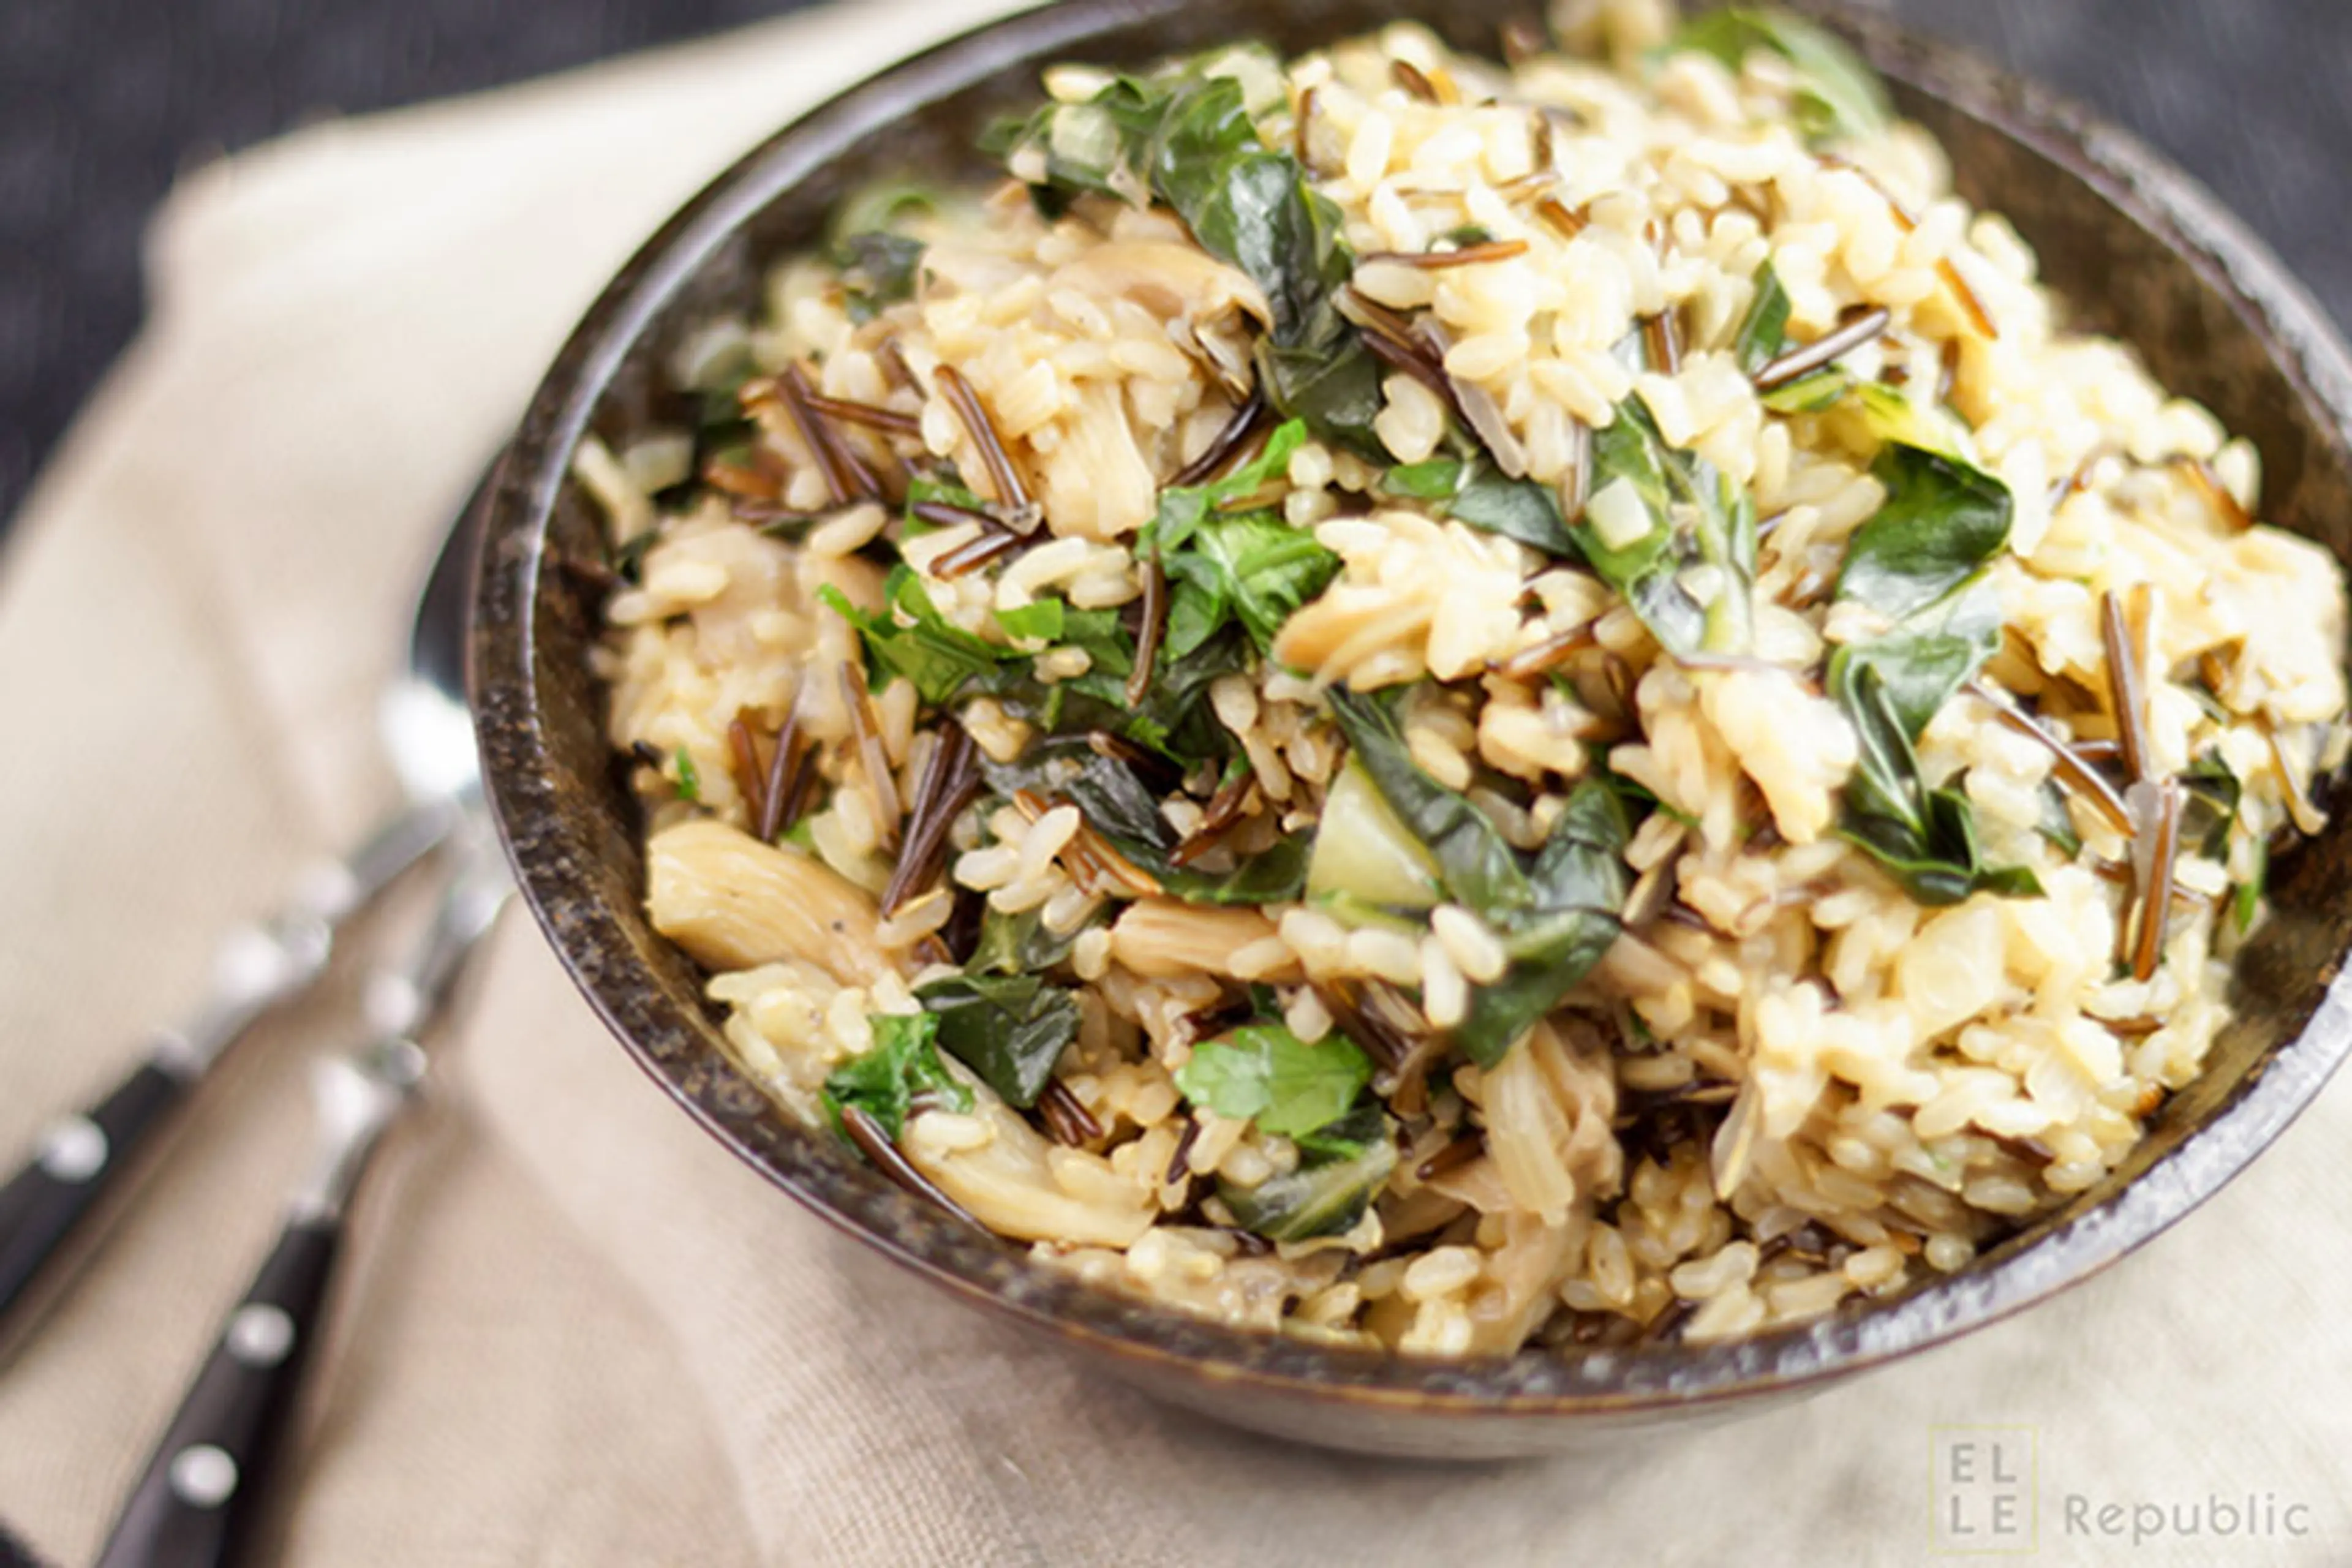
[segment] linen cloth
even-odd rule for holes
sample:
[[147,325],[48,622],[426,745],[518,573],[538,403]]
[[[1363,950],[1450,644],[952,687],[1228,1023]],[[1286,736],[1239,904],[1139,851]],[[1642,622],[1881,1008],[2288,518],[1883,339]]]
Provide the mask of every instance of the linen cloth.
[[[1932,1509],[1989,1506],[1994,1482],[1949,1471],[1951,1427],[2031,1435],[2037,1563],[2341,1563],[2352,1559],[2352,1514],[2336,1489],[2352,1433],[2352,1345],[2337,1307],[2352,1280],[2341,1194],[2352,1085],[2343,1081],[2250,1173],[2175,1232],[2081,1290],[1960,1343],[1759,1417],[1578,1458],[1469,1469],[1299,1452],[1160,1409],[951,1304],[809,1217],[693,1129],[608,1039],[520,913],[497,937],[466,1018],[441,1045],[436,1090],[362,1202],[310,1426],[277,1536],[282,1560],[301,1564],[982,1563],[1905,1563],[1937,1561]],[[213,937],[270,903],[305,858],[342,847],[393,796],[373,735],[373,700],[405,644],[409,584],[561,337],[641,235],[744,145],[866,70],[1003,7],[1002,0],[882,0],[493,96],[315,129],[191,176],[152,234],[153,319],[38,488],[0,575],[0,781],[9,895],[0,948],[0,1150],[22,1149],[44,1117],[112,1081],[151,1026],[199,993]],[[85,1562],[269,1235],[307,1144],[305,1048],[349,1036],[357,969],[346,960],[322,993],[269,1023],[204,1093],[156,1179],[39,1337],[0,1373],[0,1514],[51,1559]],[[2105,1503],[2169,1510],[2155,1538],[2098,1534]],[[2269,1510],[2218,1538],[2210,1501]],[[394,910],[361,938],[404,937]]]

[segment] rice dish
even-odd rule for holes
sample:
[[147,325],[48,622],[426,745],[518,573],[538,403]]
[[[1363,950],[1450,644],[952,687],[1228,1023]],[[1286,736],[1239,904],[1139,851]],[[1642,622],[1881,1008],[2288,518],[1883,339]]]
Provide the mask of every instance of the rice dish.
[[1780,13],[1622,3],[1564,7],[1557,37],[1514,33],[1489,61],[1405,25],[1288,61],[1244,45],[1127,77],[1073,64],[989,143],[1003,179],[962,192],[881,187],[845,205],[825,243],[776,270],[757,319],[709,321],[677,345],[678,421],[620,451],[584,442],[574,471],[607,514],[615,574],[598,668],[645,805],[650,917],[705,969],[733,1064],[798,1122],[835,1131],[892,1178],[1090,1281],[1242,1326],[1436,1357],[1742,1336],[1946,1274],[2116,1170],[2230,1020],[2231,957],[2262,921],[2268,858],[2324,826],[2315,795],[2347,752],[2344,583],[2326,549],[2262,523],[2260,457],[2114,342],[2074,331],[2012,227],[1956,197],[1942,153],[1832,37]]

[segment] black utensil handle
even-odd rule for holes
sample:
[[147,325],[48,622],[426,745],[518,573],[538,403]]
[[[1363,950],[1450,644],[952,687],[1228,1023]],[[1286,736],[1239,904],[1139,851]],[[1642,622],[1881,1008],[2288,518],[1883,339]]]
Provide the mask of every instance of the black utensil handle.
[[210,1568],[233,1562],[263,1501],[273,1466],[282,1454],[312,1341],[322,1322],[326,1291],[341,1237],[340,1218],[299,1216],[289,1221],[239,1307],[232,1313],[118,1520],[97,1568]]
[[0,1190],[0,1316],[9,1315],[125,1171],[136,1163],[135,1155],[189,1092],[194,1079],[151,1058],[134,1070],[110,1093],[82,1114],[61,1119],[47,1128],[32,1158]]

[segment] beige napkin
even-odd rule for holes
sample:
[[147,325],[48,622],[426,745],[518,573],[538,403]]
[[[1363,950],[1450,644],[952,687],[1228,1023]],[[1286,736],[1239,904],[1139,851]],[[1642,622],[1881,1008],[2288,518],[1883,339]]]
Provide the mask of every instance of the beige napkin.
[[[693,1131],[600,1030],[528,924],[506,927],[428,1115],[402,1135],[364,1208],[283,1543],[288,1561],[317,1564],[893,1563],[1900,1563],[1936,1561],[1935,1508],[1988,1529],[1996,1491],[2037,1498],[2039,1563],[2341,1563],[2352,1559],[2352,1517],[2335,1496],[2352,1434],[2352,1238],[2341,1220],[2349,1082],[2209,1210],[2089,1288],[1961,1344],[1761,1417],[1567,1461],[1470,1470],[1295,1452],[1159,1409],[962,1310],[828,1231]],[[20,1150],[44,1115],[110,1080],[151,1026],[199,993],[212,935],[268,904],[303,858],[345,843],[390,795],[370,729],[372,699],[405,637],[405,585],[566,328],[639,236],[740,146],[862,72],[997,7],[1001,0],[898,0],[803,16],[721,40],[500,95],[310,131],[194,175],[169,206],[153,240],[154,318],[34,498],[0,583],[0,768],[8,913],[0,952],[0,1150]],[[350,972],[272,1026],[200,1103],[161,1179],[38,1342],[0,1374],[0,1513],[60,1561],[86,1561],[221,1313],[260,1254],[305,1142],[301,1052],[349,1016]],[[1986,1474],[1994,1441],[2013,1468],[2030,1435],[2032,1474],[2015,1484]],[[2098,1532],[2106,1504],[2140,1511],[2141,1542]],[[2216,1540],[2213,1499],[2243,1512],[2260,1511]],[[1984,1444],[1958,1480],[1951,1443]]]

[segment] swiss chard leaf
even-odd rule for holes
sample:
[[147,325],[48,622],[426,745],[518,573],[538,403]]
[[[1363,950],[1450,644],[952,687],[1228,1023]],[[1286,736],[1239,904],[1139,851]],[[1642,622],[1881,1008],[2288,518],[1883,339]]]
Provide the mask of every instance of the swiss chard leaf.
[[1776,8],[1732,6],[1706,13],[1686,22],[1673,38],[1673,47],[1703,50],[1738,72],[1749,53],[1759,48],[1779,54],[1795,68],[1799,84],[1795,105],[1800,127],[1810,141],[1819,143],[1872,135],[1884,129],[1891,113],[1883,83],[1850,47],[1817,25]]
[[1301,835],[1283,838],[1258,853],[1242,858],[1232,871],[1217,874],[1157,864],[1149,868],[1166,893],[1189,902],[1216,905],[1257,905],[1292,901],[1298,899],[1304,888],[1312,839]]
[[891,230],[902,215],[934,211],[939,202],[929,187],[908,181],[873,184],[845,201],[834,217],[831,258],[845,275],[847,311],[853,321],[866,322],[888,306],[912,298],[919,281],[921,259],[926,248],[922,241]]
[[1083,104],[1054,105],[992,131],[982,145],[1008,156],[1014,169],[1052,190],[1097,192],[1139,204],[1147,195],[1164,203],[1183,218],[1203,247],[1251,277],[1266,297],[1273,321],[1257,354],[1261,380],[1274,406],[1370,457],[1381,455],[1371,424],[1382,405],[1379,364],[1335,304],[1355,265],[1338,205],[1314,190],[1305,168],[1290,153],[1269,147],[1258,133],[1239,80],[1212,71],[1213,60],[1175,63],[1146,77],[1121,76]]
[[1369,1100],[1340,1118],[1309,1132],[1296,1135],[1295,1140],[1305,1160],[1316,1163],[1354,1159],[1378,1142],[1392,1138],[1391,1125],[1380,1102]]
[[1572,988],[1616,940],[1626,887],[1622,856],[1629,835],[1623,804],[1605,777],[1580,784],[1542,849],[1526,865],[1482,810],[1466,798],[1428,776],[1410,757],[1391,705],[1381,700],[1336,689],[1327,696],[1356,758],[1399,819],[1429,850],[1449,897],[1480,917],[1499,934],[1512,963],[1502,978],[1474,991],[1468,1014],[1454,1032],[1454,1044],[1483,1067],[1500,1060],[1517,1038]]
[[1311,531],[1291,527],[1278,512],[1264,510],[1233,511],[1286,472],[1291,456],[1307,437],[1304,422],[1292,419],[1277,428],[1256,457],[1224,478],[1200,486],[1171,488],[1161,492],[1153,521],[1139,538],[1139,552],[1157,552],[1171,588],[1161,655],[1175,661],[1187,659],[1228,625],[1238,620],[1261,653],[1267,649],[1286,617],[1320,593],[1339,569],[1339,559],[1316,541]]
[[925,701],[936,705],[947,703],[975,678],[994,675],[1003,662],[1020,656],[946,622],[930,601],[917,574],[903,564],[893,567],[885,584],[886,608],[871,614],[860,610],[830,584],[819,589],[820,597],[856,629],[866,648],[869,681],[877,691],[895,675],[907,677]]
[[1399,819],[1431,853],[1449,897],[1490,920],[1496,911],[1523,908],[1532,900],[1516,853],[1490,818],[1465,796],[1436,782],[1412,761],[1391,701],[1336,687],[1326,694],[1335,718],[1349,740],[1355,757]]
[[1578,558],[1581,554],[1551,489],[1531,480],[1509,479],[1483,451],[1468,458],[1439,458],[1389,468],[1381,484],[1388,494],[1427,501],[1437,510],[1477,529],[1508,537],[1552,557]]
[[2237,820],[2243,787],[2217,752],[2208,752],[2179,777],[2186,793],[2180,827],[2180,843],[2203,858],[2220,860],[2226,858],[2230,832]]
[[1230,621],[1239,621],[1261,654],[1267,651],[1286,618],[1320,594],[1339,569],[1339,557],[1318,542],[1311,531],[1292,526],[1276,511],[1255,511],[1215,516],[1199,524],[1187,548],[1167,556],[1163,563],[1171,585],[1163,651],[1173,659],[1187,658]]
[[2238,934],[2242,937],[2251,931],[2259,913],[2262,900],[2265,895],[2269,867],[2269,852],[2266,841],[2257,840],[2253,846],[2254,868],[2252,877],[2236,887],[2231,899],[2231,918]]
[[[1753,587],[1756,566],[1756,523],[1752,498],[1700,458],[1668,446],[1638,395],[1622,403],[1612,424],[1593,436],[1593,497],[1622,484],[1648,521],[1648,531],[1612,544],[1594,523],[1591,501],[1573,531],[1575,543],[1596,573],[1624,598],[1664,647],[1673,653],[1738,653],[1752,640]],[[1714,566],[1717,590],[1703,604],[1689,586],[1694,567]],[[1622,494],[1601,501],[1610,506],[1624,500]]]
[[1067,958],[1077,932],[1057,934],[1045,925],[1041,908],[1010,915],[990,907],[983,913],[972,952],[965,966],[969,974],[1042,974]]
[[825,1079],[820,1099],[835,1131],[841,1132],[841,1108],[854,1104],[870,1115],[894,1142],[901,1136],[906,1120],[919,1100],[932,1100],[960,1111],[971,1108],[971,1091],[948,1073],[934,1050],[940,1020],[933,1014],[873,1015],[869,1019],[875,1043],[868,1051],[837,1065]]
[[1197,1044],[1189,1061],[1175,1072],[1176,1083],[1190,1102],[1229,1118],[1252,1120],[1264,1133],[1293,1138],[1316,1132],[1346,1117],[1371,1076],[1371,1063],[1358,1047],[1336,1032],[1315,1043],[1302,1042],[1283,1024],[1262,1023],[1239,1027],[1223,1037]]
[[919,279],[921,261],[927,248],[924,242],[908,236],[881,232],[869,232],[847,237],[835,247],[835,259],[844,272],[846,313],[853,322],[863,324],[890,306],[913,298]]
[[1839,650],[1837,659],[1873,667],[1907,739],[1915,742],[1951,696],[1978,673],[2000,646],[2001,614],[1999,598],[1989,583],[1978,580],[1918,612],[1885,635]]
[[2008,542],[2013,500],[2002,481],[1956,458],[1914,446],[1893,444],[1885,448],[1873,470],[1888,495],[1884,506],[1856,531],[1849,544],[1836,588],[1837,598],[1862,602],[1896,622],[1942,599],[1978,573]]
[[1790,416],[1822,412],[1842,401],[1856,385],[1852,374],[1841,366],[1833,364],[1759,394],[1759,401],[1770,411]]
[[1274,1242],[1288,1242],[1344,1234],[1355,1226],[1384,1186],[1398,1160],[1394,1140],[1383,1117],[1377,1135],[1362,1141],[1351,1139],[1343,1146],[1350,1151],[1335,1158],[1304,1158],[1295,1170],[1244,1189],[1222,1179],[1217,1193],[1241,1227]]
[[1065,644],[1086,648],[1094,661],[1087,675],[1049,684],[1038,681],[1028,665],[1010,666],[984,689],[1009,712],[1054,737],[1102,729],[1122,736],[1188,767],[1204,762],[1222,762],[1234,752],[1234,739],[1215,719],[1207,693],[1218,677],[1251,668],[1255,651],[1238,625],[1217,633],[1186,657],[1159,658],[1150,687],[1141,705],[1129,705],[1124,689],[1132,667],[1133,647],[1113,613],[1067,611],[1065,619]]
[[1791,310],[1790,299],[1769,259],[1755,273],[1755,298],[1735,337],[1734,351],[1743,371],[1751,377],[1782,353],[1786,345],[1786,329]]
[[2041,896],[2040,883],[2026,868],[1990,868],[1981,859],[1970,802],[1957,787],[1928,788],[1916,759],[1915,742],[1947,699],[1976,673],[1999,643],[1999,607],[1988,586],[1977,583],[1885,637],[1841,648],[1829,663],[1827,688],[1854,729],[1859,744],[1858,763],[1845,788],[1842,833],[1865,850],[1920,903],[1934,906],[1956,903],[1980,890],[2013,897]]
[[936,1023],[936,1044],[975,1071],[1008,1104],[1024,1109],[1031,1108],[1049,1085],[1061,1053],[1076,1037],[1079,1023],[1079,1006],[1069,992],[1048,984],[1034,973],[1007,975],[971,973],[935,981],[916,988],[914,994]]
[[1238,508],[1286,473],[1291,458],[1308,437],[1305,421],[1289,420],[1276,428],[1255,457],[1223,476],[1196,486],[1166,488],[1159,493],[1154,519],[1139,534],[1139,546],[1167,553],[1182,549],[1203,521],[1220,511]]
[[1551,1011],[1601,958],[1619,936],[1626,884],[1622,857],[1629,837],[1622,804],[1605,779],[1590,779],[1578,785],[1528,874],[1533,903],[1528,912],[1500,926],[1511,965],[1499,981],[1473,989],[1468,1014],[1453,1033],[1455,1045],[1483,1068],[1499,1062],[1524,1032]]
[[1150,874],[1168,895],[1191,902],[1226,905],[1285,902],[1297,899],[1303,888],[1312,839],[1305,836],[1287,837],[1258,854],[1243,859],[1231,872],[1217,874],[1172,866],[1167,858],[1177,843],[1160,815],[1157,799],[1126,764],[1093,752],[1082,743],[1065,742],[1033,745],[1022,758],[1006,765],[984,761],[983,772],[992,791],[1005,797],[1023,788],[1049,798],[1059,796],[1076,805],[1088,826],[1139,868]]
[[2036,831],[2069,859],[2080,857],[2084,841],[2074,822],[2066,791],[2054,780],[2046,780],[2040,793],[2041,816]]

